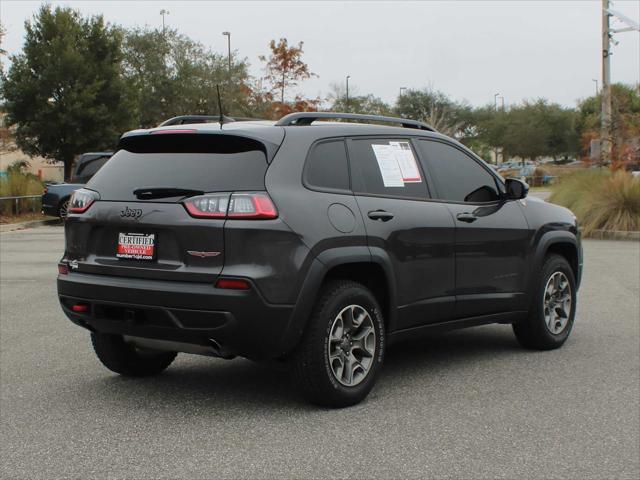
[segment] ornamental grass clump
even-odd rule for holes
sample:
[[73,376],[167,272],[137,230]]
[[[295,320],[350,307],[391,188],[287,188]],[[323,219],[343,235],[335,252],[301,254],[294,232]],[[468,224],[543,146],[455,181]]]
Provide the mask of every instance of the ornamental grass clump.
[[613,173],[608,171],[589,169],[564,177],[554,188],[549,201],[569,208],[577,217],[581,227],[583,235],[589,236],[598,230],[617,231],[640,231],[640,178],[632,176],[629,172],[619,171]]
[[[43,188],[43,183],[34,175],[26,171],[29,165],[27,161],[17,161],[7,168],[6,175],[0,178],[0,197],[13,197],[33,195],[38,195],[42,194]],[[32,199],[20,199],[17,206],[15,200],[5,200],[0,202],[0,215],[10,216],[24,211],[39,210],[39,204]]]

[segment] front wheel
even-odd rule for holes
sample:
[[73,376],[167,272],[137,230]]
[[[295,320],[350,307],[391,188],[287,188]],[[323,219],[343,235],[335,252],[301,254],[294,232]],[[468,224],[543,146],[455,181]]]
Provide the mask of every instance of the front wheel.
[[166,369],[173,361],[177,354],[174,352],[165,352],[143,349],[138,348],[131,344],[126,342],[122,336],[118,335],[98,333],[91,333],[91,339],[94,350],[98,358],[106,368],[114,372],[125,376],[140,377],[154,375],[159,373]]
[[565,258],[559,255],[553,254],[547,256],[538,278],[533,300],[527,318],[513,324],[513,329],[519,343],[526,348],[542,350],[548,350],[561,347],[567,339],[573,327],[576,305],[576,289],[573,271]]
[[377,373],[383,362],[385,338],[384,324],[381,310],[374,296],[365,286],[352,281],[342,280],[329,283],[322,290],[317,304],[309,321],[301,342],[292,358],[292,375],[295,385],[310,402],[323,406],[336,407],[344,407],[356,404],[363,400],[373,387]]

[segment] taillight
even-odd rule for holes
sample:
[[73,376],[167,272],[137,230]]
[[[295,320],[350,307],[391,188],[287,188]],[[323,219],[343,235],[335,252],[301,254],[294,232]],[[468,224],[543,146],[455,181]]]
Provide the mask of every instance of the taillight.
[[69,202],[69,207],[68,211],[71,213],[82,213],[86,212],[89,208],[99,197],[97,193],[90,190],[84,189],[80,189],[74,191]]
[[200,218],[225,218],[226,216],[230,195],[228,192],[223,194],[211,194],[192,197],[184,201],[184,205],[187,210],[192,216]]
[[266,193],[259,192],[257,193],[234,193],[231,198],[227,215],[230,218],[259,219],[272,219],[277,218],[278,214],[274,204]]
[[273,219],[278,217],[277,209],[269,197],[265,192],[254,192],[250,193],[218,194],[209,194],[189,198],[184,203],[186,209],[192,216],[200,218],[256,219]]
[[69,268],[67,264],[63,264],[61,263],[59,264],[58,265],[58,273],[62,275],[67,275],[69,272]]
[[44,194],[48,193],[48,187],[45,187],[43,191],[43,195]]

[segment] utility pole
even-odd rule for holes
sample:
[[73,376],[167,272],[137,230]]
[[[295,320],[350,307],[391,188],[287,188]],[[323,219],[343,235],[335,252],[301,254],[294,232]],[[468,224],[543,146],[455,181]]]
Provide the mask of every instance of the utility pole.
[[165,33],[165,15],[169,15],[170,12],[169,11],[165,9],[161,9],[160,12],[161,17],[162,15],[162,28],[163,36]]
[[610,47],[610,15],[608,11],[609,7],[609,0],[602,0],[602,78],[601,133],[601,164],[606,165],[611,164],[611,100],[610,77],[610,58],[611,54]]
[[[601,118],[601,164],[606,165],[610,164],[612,159],[611,155],[612,147],[612,131],[611,79],[610,62],[610,58],[612,54],[611,47],[611,43],[619,43],[612,39],[614,33],[619,33],[631,31],[640,31],[640,24],[617,11],[610,9],[610,0],[602,0],[602,86],[601,91],[602,95]],[[610,25],[610,17],[614,17],[626,25],[624,28],[611,29]]]
[[346,77],[346,93],[345,108],[348,113],[349,110],[349,81],[350,77],[348,74]]

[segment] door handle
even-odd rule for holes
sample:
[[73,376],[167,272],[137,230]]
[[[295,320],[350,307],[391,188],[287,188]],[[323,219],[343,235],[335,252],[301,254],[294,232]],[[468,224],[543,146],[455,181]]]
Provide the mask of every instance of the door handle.
[[394,216],[394,214],[393,213],[382,210],[374,210],[376,211],[372,211],[368,212],[368,217],[373,220],[380,220],[384,222],[391,220]]
[[462,213],[458,213],[456,217],[458,220],[463,222],[470,223],[474,222],[478,218],[475,214],[468,212],[464,212]]

